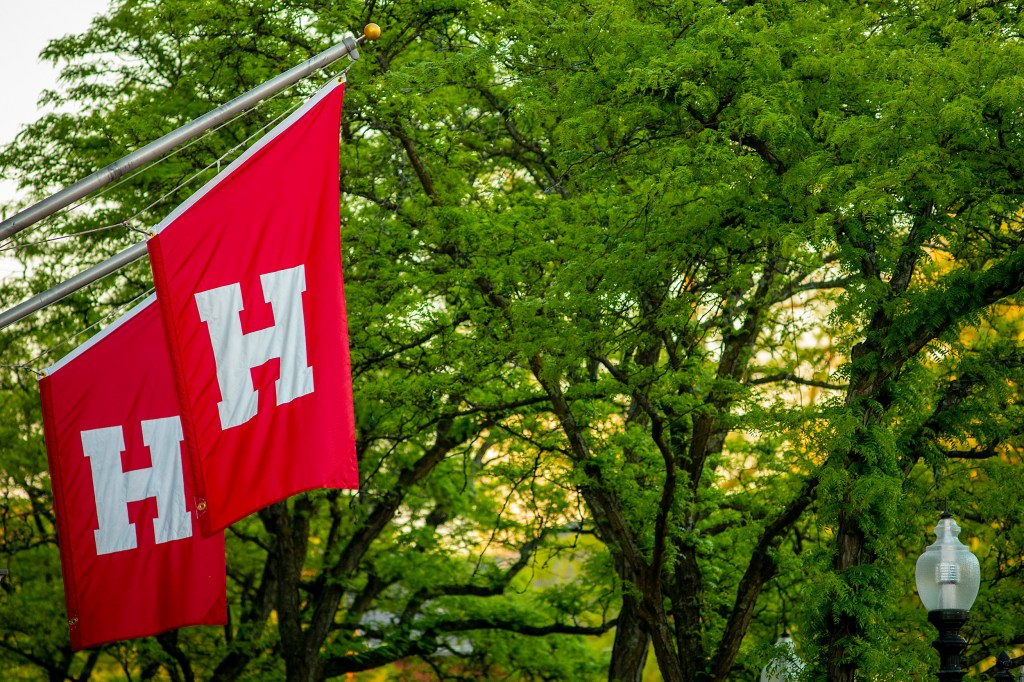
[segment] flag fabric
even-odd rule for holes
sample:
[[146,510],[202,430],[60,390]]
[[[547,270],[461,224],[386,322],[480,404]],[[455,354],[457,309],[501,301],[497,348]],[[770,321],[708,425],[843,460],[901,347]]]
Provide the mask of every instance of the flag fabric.
[[40,382],[46,439],[72,648],[76,650],[112,641],[147,636],[187,625],[227,623],[224,534],[204,538],[200,533],[189,484],[189,465],[182,446],[182,428],[159,310],[153,295],[47,370]]
[[296,493],[317,488],[353,488],[358,486],[350,371],[343,291],[339,215],[339,127],[344,87],[334,80],[157,225],[149,250],[196,487],[196,504],[203,533],[212,533],[257,510]]

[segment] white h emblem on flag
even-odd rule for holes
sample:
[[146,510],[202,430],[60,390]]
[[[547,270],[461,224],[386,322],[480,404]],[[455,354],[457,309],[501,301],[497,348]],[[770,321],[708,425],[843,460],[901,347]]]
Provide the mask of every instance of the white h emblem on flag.
[[200,319],[206,323],[211,339],[221,397],[218,407],[222,430],[246,423],[257,414],[258,394],[252,383],[251,370],[274,358],[280,358],[280,373],[276,384],[276,405],[282,405],[314,392],[313,373],[307,361],[305,323],[301,295],[306,290],[304,265],[260,275],[264,299],[272,306],[275,323],[272,327],[243,334],[239,314],[244,309],[240,283],[231,284],[195,294]]
[[155,497],[159,514],[153,521],[156,544],[192,537],[192,518],[186,507],[183,471],[180,445],[183,440],[181,424],[178,417],[141,421],[144,443],[150,451],[152,467],[125,472],[122,468],[121,455],[125,448],[122,426],[118,426],[82,431],[80,435],[85,455],[90,461],[99,528],[94,531],[98,556],[133,549],[138,546],[135,524],[129,522],[127,507],[128,503]]

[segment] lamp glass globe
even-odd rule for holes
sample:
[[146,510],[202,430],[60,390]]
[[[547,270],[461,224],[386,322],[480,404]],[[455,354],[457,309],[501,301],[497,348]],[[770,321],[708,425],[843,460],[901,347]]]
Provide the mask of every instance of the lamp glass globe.
[[944,513],[935,529],[936,540],[919,558],[916,565],[916,583],[919,596],[926,609],[930,611],[951,609],[969,611],[977,596],[980,585],[980,567],[978,559],[958,538],[961,529],[949,513]]

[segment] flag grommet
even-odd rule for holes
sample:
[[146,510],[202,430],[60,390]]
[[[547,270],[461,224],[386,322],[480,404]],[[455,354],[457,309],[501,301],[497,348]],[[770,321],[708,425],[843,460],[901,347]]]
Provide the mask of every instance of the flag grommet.
[[201,512],[205,511],[207,508],[207,502],[201,499],[197,501],[196,505],[196,509]]

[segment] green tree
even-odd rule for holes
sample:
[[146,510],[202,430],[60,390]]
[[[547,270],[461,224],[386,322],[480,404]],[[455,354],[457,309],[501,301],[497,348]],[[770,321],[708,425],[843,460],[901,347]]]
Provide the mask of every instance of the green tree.
[[[907,679],[935,667],[922,635],[929,627],[911,592],[913,561],[945,500],[980,544],[985,582],[972,629],[972,664],[1023,636],[1002,604],[1019,597],[1021,489],[1017,478],[1021,358],[1015,297],[1023,284],[1020,18],[1015,3],[682,2],[434,1],[396,3],[122,0],[85,35],[54,41],[46,54],[67,64],[65,87],[49,99],[78,111],[44,116],[0,155],[0,164],[39,194],[66,184],[325,47],[346,27],[378,20],[386,32],[352,69],[343,120],[342,221],[362,485],[358,494],[317,493],[271,507],[229,533],[230,626],[221,632],[190,630],[73,657],[59,633],[40,638],[38,621],[0,632],[0,648],[59,680],[115,666],[149,675],[324,679],[417,657],[437,678],[640,680],[650,651],[664,680],[751,679],[766,661],[775,634],[789,624],[814,680]],[[138,239],[125,225],[149,226],[217,167],[214,163],[295,102],[289,94],[49,225],[52,235],[115,227],[33,247],[38,231],[18,240],[27,278],[5,283],[2,301],[11,303]],[[4,465],[8,490],[3,550],[34,569],[0,607],[51,622],[61,618],[36,398],[24,372],[4,377]],[[0,336],[2,361],[19,365],[149,288],[143,263]],[[616,628],[609,662],[578,639]],[[542,579],[525,570],[566,556],[571,569]]]

